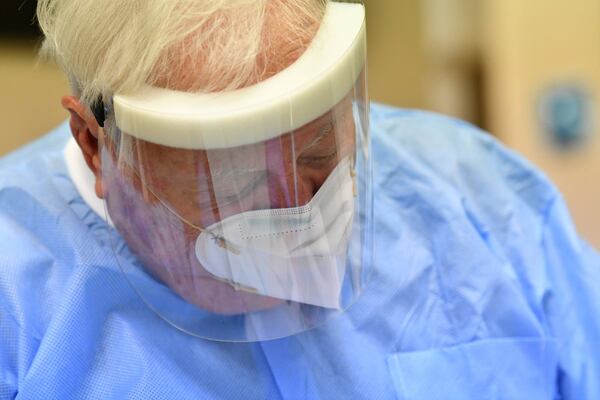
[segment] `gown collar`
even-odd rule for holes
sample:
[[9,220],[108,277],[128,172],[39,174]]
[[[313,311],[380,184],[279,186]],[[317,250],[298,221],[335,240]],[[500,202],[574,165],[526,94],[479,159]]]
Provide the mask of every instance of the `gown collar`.
[[114,225],[105,211],[104,202],[96,196],[95,189],[95,177],[87,165],[77,144],[74,138],[71,137],[68,141],[64,151],[64,157],[68,173],[75,187],[84,201],[97,215],[114,227]]

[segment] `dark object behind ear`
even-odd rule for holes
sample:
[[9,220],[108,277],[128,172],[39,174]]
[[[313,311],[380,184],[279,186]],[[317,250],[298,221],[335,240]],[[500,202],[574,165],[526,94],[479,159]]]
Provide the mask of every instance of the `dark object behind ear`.
[[104,127],[104,123],[106,118],[105,114],[105,110],[103,101],[102,96],[99,96],[97,100],[91,105],[91,110],[100,127]]

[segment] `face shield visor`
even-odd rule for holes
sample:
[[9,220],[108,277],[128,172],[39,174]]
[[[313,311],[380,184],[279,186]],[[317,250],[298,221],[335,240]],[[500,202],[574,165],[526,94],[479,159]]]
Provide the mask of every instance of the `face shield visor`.
[[195,336],[222,341],[258,341],[284,337],[317,327],[355,302],[365,287],[372,268],[372,193],[365,66],[366,46],[363,4],[330,1],[319,31],[304,55],[284,71],[254,86],[230,92],[206,94],[194,94],[149,87],[133,95],[114,95],[105,105],[104,133],[100,145],[106,212],[136,258],[133,262],[122,255],[122,251],[115,245],[115,257],[132,286],[150,308],[174,326]]

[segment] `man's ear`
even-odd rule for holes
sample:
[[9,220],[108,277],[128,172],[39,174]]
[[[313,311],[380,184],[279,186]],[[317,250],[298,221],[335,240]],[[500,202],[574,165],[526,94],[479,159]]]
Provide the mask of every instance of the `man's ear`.
[[74,138],[78,144],[82,152],[87,165],[95,176],[95,185],[96,195],[100,198],[104,198],[104,192],[102,182],[101,162],[98,141],[100,128],[90,109],[73,96],[64,96],[61,101],[62,105],[70,114],[70,127]]

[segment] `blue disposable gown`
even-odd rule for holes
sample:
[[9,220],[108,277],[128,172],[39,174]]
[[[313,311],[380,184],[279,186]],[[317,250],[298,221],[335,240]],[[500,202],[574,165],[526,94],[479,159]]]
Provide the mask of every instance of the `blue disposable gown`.
[[143,305],[115,263],[110,236],[119,237],[83,201],[66,172],[62,151],[69,134],[67,125],[0,161],[0,398],[35,399],[552,399],[600,399],[600,257],[576,233],[561,195],[542,173],[487,135],[467,124],[433,114],[373,106],[371,126],[375,172],[376,274],[359,301],[351,309],[318,329],[284,339],[259,343],[220,343],[191,337],[171,327]]

